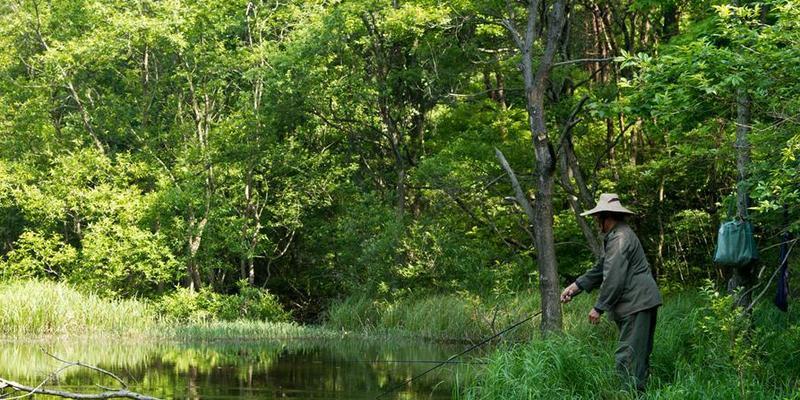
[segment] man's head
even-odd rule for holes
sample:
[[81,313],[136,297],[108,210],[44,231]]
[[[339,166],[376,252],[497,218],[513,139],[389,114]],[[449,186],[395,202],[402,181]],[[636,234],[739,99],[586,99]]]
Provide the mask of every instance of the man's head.
[[603,193],[598,200],[596,206],[592,209],[580,214],[584,216],[590,215],[594,216],[600,229],[603,233],[607,232],[619,222],[624,221],[626,215],[633,214],[633,212],[622,206],[618,196],[612,193]]
[[624,222],[627,214],[615,212],[602,211],[604,212],[599,212],[593,215],[597,224],[599,228],[602,233],[606,233],[612,229],[616,224],[620,222]]

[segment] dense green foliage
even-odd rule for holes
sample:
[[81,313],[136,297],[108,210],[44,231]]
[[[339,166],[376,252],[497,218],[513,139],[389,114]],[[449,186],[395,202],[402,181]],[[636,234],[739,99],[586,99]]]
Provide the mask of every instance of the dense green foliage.
[[[476,0],[220,1],[23,0],[0,3],[0,325],[4,335],[58,334],[84,330],[123,333],[133,325],[202,323],[176,333],[177,337],[295,333],[303,329],[287,320],[322,321],[339,331],[403,333],[446,339],[485,336],[539,306],[531,291],[538,281],[533,231],[494,152],[500,149],[520,179],[525,198],[537,197],[531,131],[518,46],[504,26],[524,27],[525,3]],[[735,209],[737,187],[746,191],[762,257],[759,295],[770,289],[780,241],[800,231],[800,2],[796,0],[739,1],[697,0],[578,0],[569,2],[567,20],[543,94],[557,186],[553,195],[555,251],[563,284],[593,264],[590,227],[576,214],[601,192],[617,192],[638,215],[631,220],[664,291],[697,287],[707,279],[720,288],[732,271],[710,263],[716,228]],[[798,339],[795,318],[757,307],[752,328],[733,316],[729,298],[709,296],[702,302],[677,299],[664,312],[654,359],[656,398],[711,395],[719,380],[729,392],[712,394],[731,398],[763,385],[768,396],[788,394],[796,384],[797,370],[780,356],[779,347]],[[566,318],[567,334],[497,354],[482,384],[466,394],[481,398],[549,397],[619,395],[606,375],[613,329],[576,328],[584,308]],[[533,61],[543,52],[542,36],[531,33]],[[749,149],[746,178],[741,180],[735,162]],[[279,321],[268,328],[241,319]]]
[[[501,148],[527,189],[532,191],[530,138],[517,53],[500,23],[507,7],[493,2],[257,1],[120,2],[112,0],[27,1],[0,4],[0,236],[3,242],[1,279],[32,278],[68,282],[103,296],[161,298],[182,319],[195,309],[229,318],[243,307],[216,301],[214,295],[257,296],[238,281],[265,288],[297,319],[317,317],[332,301],[351,295],[394,302],[418,293],[465,293],[471,296],[506,295],[536,284],[536,253],[527,222],[510,197],[512,190],[493,154]],[[743,3],[738,7],[715,1],[575,1],[565,36],[546,93],[547,122],[558,154],[565,150],[561,137],[572,111],[581,119],[571,130],[573,150],[589,195],[616,190],[639,214],[633,222],[663,287],[692,285],[707,277],[721,282],[728,271],[710,264],[715,228],[725,215],[737,185],[734,138],[738,96],[749,95],[751,164],[747,181],[761,248],[776,244],[781,230],[798,231],[798,125],[800,17],[796,0]],[[571,171],[554,194],[556,250],[561,276],[574,277],[591,264],[593,258],[568,200],[582,184]],[[285,320],[285,312],[247,309],[244,314]],[[768,263],[776,258],[774,248],[762,254]],[[788,227],[781,216],[784,203],[789,209]],[[601,61],[568,62],[600,55]],[[179,286],[201,293],[175,292]]]

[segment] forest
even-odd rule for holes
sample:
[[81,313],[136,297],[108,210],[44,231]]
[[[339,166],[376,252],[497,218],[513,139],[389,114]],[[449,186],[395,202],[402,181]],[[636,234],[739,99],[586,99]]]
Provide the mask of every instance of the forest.
[[[488,357],[489,368],[452,390],[457,398],[628,398],[610,382],[615,331],[611,324],[594,330],[584,321],[592,296],[562,307],[558,293],[601,258],[604,240],[591,218],[581,217],[602,193],[615,193],[636,214],[629,219],[666,301],[654,356],[655,398],[796,398],[800,384],[800,313],[795,308],[797,255],[792,253],[800,219],[800,0],[4,0],[0,2],[0,319],[0,337],[145,330],[168,323],[188,337],[194,328],[240,323],[237,335],[269,335],[273,328],[247,328],[249,323],[269,323],[281,332],[309,329],[324,337],[341,331],[431,340],[480,339],[536,311],[542,315]],[[732,267],[713,262],[719,224],[736,219],[751,221],[761,258],[746,266]],[[121,321],[70,317],[77,304],[93,303],[98,314],[119,316]],[[782,286],[788,286],[789,313],[781,312],[771,303]],[[551,360],[531,368],[529,360]]]

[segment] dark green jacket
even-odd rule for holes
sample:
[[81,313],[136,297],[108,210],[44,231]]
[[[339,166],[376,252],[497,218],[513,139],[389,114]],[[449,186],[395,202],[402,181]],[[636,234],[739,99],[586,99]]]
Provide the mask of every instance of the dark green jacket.
[[604,242],[605,253],[595,266],[578,278],[575,282],[581,290],[588,292],[599,286],[599,294],[594,308],[605,312],[609,312],[612,319],[618,319],[640,311],[661,305],[662,301],[660,292],[652,275],[641,244],[637,236],[627,224],[620,222],[605,235]]

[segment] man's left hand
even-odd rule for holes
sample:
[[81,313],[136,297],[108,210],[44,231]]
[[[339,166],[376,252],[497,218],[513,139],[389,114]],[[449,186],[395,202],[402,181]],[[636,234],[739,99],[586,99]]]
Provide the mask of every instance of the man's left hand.
[[595,325],[599,323],[601,316],[601,314],[594,308],[592,308],[588,315],[589,321],[591,324]]

